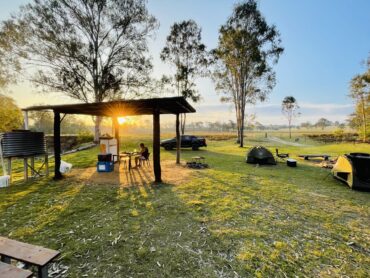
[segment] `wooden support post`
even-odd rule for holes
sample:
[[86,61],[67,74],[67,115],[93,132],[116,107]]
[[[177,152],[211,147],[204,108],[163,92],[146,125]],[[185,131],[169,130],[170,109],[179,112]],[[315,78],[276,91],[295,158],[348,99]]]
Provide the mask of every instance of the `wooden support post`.
[[10,177],[10,184],[12,181],[12,158],[8,158],[7,161],[7,165],[8,163],[7,168],[7,175],[11,176]]
[[160,153],[160,114],[159,109],[154,109],[153,116],[153,166],[155,178],[155,182],[162,182],[161,177]]
[[28,115],[28,111],[24,111],[24,129],[27,130],[29,129],[29,124]]
[[60,132],[60,124],[61,126],[60,113],[55,111],[54,112],[54,152],[55,162],[54,179],[57,180],[61,179],[63,177],[61,173],[60,174],[61,156],[61,151]]
[[31,176],[34,177],[35,175],[35,166],[34,157],[32,157],[30,158],[31,170]]
[[49,176],[49,169],[48,158],[48,154],[46,154],[45,157],[45,172],[46,176]]
[[180,131],[180,127],[179,114],[176,114],[176,164],[180,164],[180,154],[181,142]]
[[44,266],[39,266],[38,269],[38,277],[41,278],[48,278],[48,266],[46,265]]
[[26,158],[24,158],[24,180],[27,181],[28,181],[28,165],[27,163],[28,159]]
[[120,127],[118,122],[118,118],[116,117],[113,118],[114,128],[114,136],[117,141],[117,160],[119,161],[120,145],[120,137],[119,133],[120,135],[119,129]]
[[1,257],[1,262],[8,263],[6,264],[11,264],[11,258],[7,256],[3,255]]

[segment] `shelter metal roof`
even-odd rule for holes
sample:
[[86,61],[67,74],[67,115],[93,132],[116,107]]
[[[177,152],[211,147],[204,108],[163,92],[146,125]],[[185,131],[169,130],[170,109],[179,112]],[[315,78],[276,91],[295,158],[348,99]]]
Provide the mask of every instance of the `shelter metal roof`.
[[193,113],[197,111],[182,97],[169,97],[165,98],[138,99],[132,100],[119,100],[97,103],[82,103],[76,104],[54,105],[50,105],[34,106],[22,109],[24,111],[37,111],[48,110],[66,114],[77,114],[99,116],[109,116],[107,117],[122,116],[149,115],[154,113],[155,109],[159,110],[160,114]]

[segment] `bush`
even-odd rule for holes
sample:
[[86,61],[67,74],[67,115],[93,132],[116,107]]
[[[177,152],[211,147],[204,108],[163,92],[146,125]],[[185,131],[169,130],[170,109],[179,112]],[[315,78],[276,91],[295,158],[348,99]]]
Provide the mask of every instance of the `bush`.
[[92,133],[88,132],[82,132],[77,135],[77,144],[79,145],[85,143],[93,142],[94,140],[94,135]]

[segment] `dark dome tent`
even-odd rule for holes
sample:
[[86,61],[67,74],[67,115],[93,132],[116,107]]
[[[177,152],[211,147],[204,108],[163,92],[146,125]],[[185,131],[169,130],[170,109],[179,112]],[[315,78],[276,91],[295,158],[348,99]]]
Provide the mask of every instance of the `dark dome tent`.
[[370,154],[364,153],[353,153],[339,156],[337,161],[333,168],[332,173],[334,177],[341,181],[345,182],[350,188],[355,189],[366,190],[370,190]]
[[246,159],[246,162],[251,164],[270,165],[276,165],[276,162],[274,157],[270,151],[264,147],[262,146],[255,146],[248,151]]

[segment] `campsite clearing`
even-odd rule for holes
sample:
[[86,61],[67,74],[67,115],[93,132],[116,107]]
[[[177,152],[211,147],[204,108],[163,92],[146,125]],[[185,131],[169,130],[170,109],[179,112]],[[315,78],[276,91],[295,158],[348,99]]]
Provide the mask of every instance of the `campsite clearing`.
[[[336,276],[369,277],[370,271],[370,193],[352,190],[330,176],[328,170],[317,167],[314,162],[300,160],[298,168],[289,168],[283,162],[274,166],[258,167],[245,163],[245,156],[248,148],[239,148],[232,140],[222,141],[208,141],[209,146],[195,154],[205,157],[211,168],[202,170],[191,170],[191,175],[183,174],[180,183],[169,182],[160,184],[142,183],[131,187],[108,184],[93,183],[87,176],[80,179],[68,178],[57,182],[44,178],[31,183],[13,185],[0,191],[0,234],[7,237],[61,251],[61,255],[52,268],[71,277],[80,277],[84,274],[99,277],[125,276],[146,277],[171,276],[214,277],[247,276],[268,277],[314,276],[331,277]],[[288,146],[278,146],[282,152],[288,152],[293,159],[300,153],[327,153],[334,156],[348,152],[370,152],[370,146],[361,144],[334,144],[304,147]],[[97,148],[76,154],[67,155],[62,159],[87,172],[93,167],[96,160]],[[163,167],[172,167],[168,163],[174,163],[175,151],[161,151],[161,159],[165,162]],[[122,142],[126,149],[135,148],[138,141],[150,142],[149,137]],[[274,152],[275,143],[256,138],[250,145],[262,144]],[[182,160],[191,160],[195,153],[190,150],[182,150]]]

